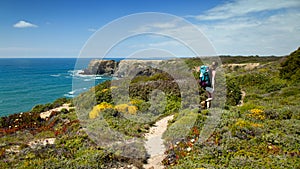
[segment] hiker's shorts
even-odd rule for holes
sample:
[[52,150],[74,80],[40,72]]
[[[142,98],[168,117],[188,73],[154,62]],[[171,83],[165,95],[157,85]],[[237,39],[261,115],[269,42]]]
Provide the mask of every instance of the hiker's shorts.
[[209,87],[207,87],[204,89],[210,93],[213,93],[213,88]]

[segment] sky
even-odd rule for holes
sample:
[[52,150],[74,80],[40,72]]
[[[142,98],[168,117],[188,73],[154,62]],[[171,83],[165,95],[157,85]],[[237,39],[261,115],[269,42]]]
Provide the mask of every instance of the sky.
[[[289,54],[300,46],[300,0],[294,0],[188,0],[150,0],[112,0],[108,1],[98,0],[51,0],[46,1],[36,0],[0,0],[0,58],[39,57],[78,57],[89,40],[96,36],[102,40],[99,46],[104,45],[106,38],[117,36],[118,32],[130,26],[136,26],[136,30],[147,30],[154,29],[164,33],[173,32],[172,37],[168,37],[155,35],[133,36],[116,44],[109,53],[111,57],[121,57],[125,55],[133,55],[139,51],[152,48],[159,49],[182,56],[192,56],[194,53],[176,39],[177,35],[183,33],[182,38],[186,38],[190,41],[197,37],[191,27],[181,23],[183,20],[196,27],[213,47],[217,55],[257,55],[266,56],[271,55],[280,56]],[[160,18],[159,15],[152,15],[151,26],[146,27],[148,19],[139,18],[134,24],[124,22],[117,27],[111,28],[113,22],[119,22],[132,15],[153,12],[166,14],[166,18],[172,15],[171,19]],[[101,34],[104,27],[114,29],[108,35]]]

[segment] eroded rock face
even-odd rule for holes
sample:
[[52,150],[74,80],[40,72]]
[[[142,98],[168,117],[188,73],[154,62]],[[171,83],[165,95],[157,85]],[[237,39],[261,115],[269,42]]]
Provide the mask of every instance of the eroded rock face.
[[121,60],[119,64],[114,76],[119,77],[137,76],[142,75],[150,76],[156,73],[157,73],[158,70],[154,68],[159,68],[159,64],[163,61],[161,60]]
[[145,75],[149,76],[155,74],[158,70],[154,68],[159,68],[159,64],[163,61],[161,60],[123,60],[119,62],[113,61],[115,60],[92,60],[89,64],[87,70],[86,68],[82,74],[91,75],[103,75],[119,77],[131,76],[140,75]]
[[113,75],[118,64],[119,63],[113,60],[91,60],[89,64],[87,69],[84,70],[83,74],[90,75],[106,75],[110,76]]

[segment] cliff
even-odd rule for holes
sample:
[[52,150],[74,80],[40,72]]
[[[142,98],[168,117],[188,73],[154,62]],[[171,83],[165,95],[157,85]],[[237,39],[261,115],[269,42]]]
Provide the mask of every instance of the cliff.
[[136,75],[145,75],[149,76],[154,74],[158,72],[159,70],[154,68],[158,68],[162,60],[122,60],[119,62],[117,62],[113,60],[92,60],[82,74],[91,75],[105,75],[118,77],[122,77],[127,76],[133,73]]
[[118,64],[119,63],[113,60],[91,60],[89,64],[87,69],[84,69],[84,72],[81,74],[90,75],[106,75],[110,76],[113,75]]
[[163,61],[161,60],[122,60],[118,65],[117,69],[114,75],[114,76],[119,77],[124,77],[132,75],[140,76],[143,75],[150,76],[156,73],[161,73],[161,70],[158,69],[160,64]]

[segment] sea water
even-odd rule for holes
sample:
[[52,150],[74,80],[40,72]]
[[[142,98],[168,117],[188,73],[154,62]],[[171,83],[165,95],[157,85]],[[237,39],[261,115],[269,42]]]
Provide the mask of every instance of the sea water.
[[[87,90],[91,87],[104,81],[111,79],[111,77],[99,76],[88,76],[80,74],[84,68],[88,67],[89,59],[61,58],[0,58],[0,116],[3,116],[15,113],[30,111],[35,105],[50,103],[59,98],[63,97],[67,97],[71,98]],[[114,59],[118,61],[122,59]],[[72,85],[75,81],[76,85]]]

